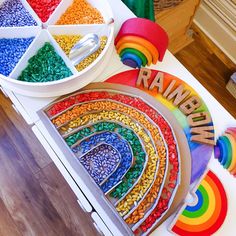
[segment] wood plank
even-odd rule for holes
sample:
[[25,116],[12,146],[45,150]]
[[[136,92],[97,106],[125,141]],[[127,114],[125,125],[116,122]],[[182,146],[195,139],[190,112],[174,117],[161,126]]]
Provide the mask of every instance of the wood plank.
[[182,10],[182,9],[187,7],[188,8],[194,6],[199,3],[199,0],[183,0],[182,2],[175,6],[167,9],[160,10],[156,10],[155,12],[157,17],[161,19],[169,17],[168,16],[168,15],[172,15],[174,11],[175,12],[181,10]]
[[182,49],[187,46],[191,43],[193,42],[193,38],[190,37],[186,35],[182,35],[184,36],[178,38],[174,40],[173,40],[168,49],[174,54],[178,52]]
[[179,52],[175,55],[180,62],[190,71],[209,92],[224,106],[226,110],[228,110],[236,119],[236,106],[231,104],[236,104],[236,100],[226,89],[226,84],[230,77],[233,71],[228,68],[215,54],[212,49],[206,46],[204,42],[200,39],[196,38],[196,40],[188,46]]
[[20,236],[22,235],[18,230],[10,214],[4,204],[1,198],[0,200],[0,235],[3,236]]
[[30,126],[28,126],[21,116],[18,115],[12,107],[10,101],[0,92],[0,108],[1,112],[0,123],[5,125],[7,134],[11,137],[12,142],[14,143],[17,150],[25,160],[27,164],[31,169],[33,173],[37,173],[40,169],[46,166],[52,162],[50,158],[31,130]]
[[[0,196],[20,232],[24,235],[28,236],[37,235],[72,235],[70,229],[66,226],[54,207],[53,206],[40,186],[36,178],[32,174],[22,157],[15,148],[14,144],[11,140],[4,128],[1,121],[0,130],[0,172]],[[2,112],[0,110],[0,116],[2,116]]]
[[66,226],[71,229],[73,235],[78,235],[82,236],[91,235],[99,235],[96,229],[93,227],[91,218],[87,216],[78,205],[76,197],[66,182],[63,177],[56,168],[54,164],[52,163],[39,172],[36,176],[38,179],[41,186],[42,187],[55,208],[65,223]]
[[220,60],[221,61],[228,67],[228,69],[236,71],[236,65],[223,53],[221,49],[220,49],[204,34],[196,24],[194,24],[190,27],[194,30],[195,34],[195,37],[194,35],[195,40],[199,40],[197,41],[202,43],[200,44],[205,46],[204,47],[213,52]]

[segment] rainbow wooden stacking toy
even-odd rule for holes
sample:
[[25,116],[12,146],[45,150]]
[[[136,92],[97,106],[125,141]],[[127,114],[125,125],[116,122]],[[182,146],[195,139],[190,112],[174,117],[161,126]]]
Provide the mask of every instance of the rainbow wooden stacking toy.
[[209,171],[201,182],[198,188],[195,193],[196,199],[193,203],[185,206],[180,210],[180,213],[177,217],[170,230],[177,235],[186,236],[199,236],[197,235],[205,236],[209,236],[215,233],[220,228],[224,221],[227,214],[227,209],[228,205],[226,193],[222,184],[218,178],[213,172],[209,170]]
[[236,127],[232,128],[233,127],[229,128],[228,128],[224,134],[217,140],[217,143],[214,149],[215,151],[215,158],[217,158],[221,165],[231,173],[232,175],[236,176]]
[[121,61],[126,65],[135,68],[145,67],[147,65],[155,64],[159,61],[162,61],[165,53],[168,46],[168,36],[164,29],[157,24],[149,20],[141,18],[133,18],[124,22],[115,40],[115,44],[117,51],[121,58]]

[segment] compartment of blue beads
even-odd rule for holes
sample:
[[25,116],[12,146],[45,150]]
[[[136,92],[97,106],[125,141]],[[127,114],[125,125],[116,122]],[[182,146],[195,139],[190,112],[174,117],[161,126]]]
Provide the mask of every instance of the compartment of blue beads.
[[0,74],[1,74],[7,77],[10,76],[13,71],[34,40],[36,36],[37,36],[39,32],[39,28],[32,28],[29,34],[29,29],[23,28],[25,29],[11,28],[0,28]]
[[31,38],[15,38],[11,39],[5,38],[0,39],[0,65],[1,63],[0,70],[0,74],[4,75],[5,76],[9,76],[12,71],[15,67],[18,62],[27,49],[31,43],[33,41],[34,37],[29,37]]
[[40,22],[30,8],[24,3],[19,0],[5,0],[0,3],[0,74],[8,77],[14,69],[22,57],[30,46],[36,36],[39,32],[39,28]]

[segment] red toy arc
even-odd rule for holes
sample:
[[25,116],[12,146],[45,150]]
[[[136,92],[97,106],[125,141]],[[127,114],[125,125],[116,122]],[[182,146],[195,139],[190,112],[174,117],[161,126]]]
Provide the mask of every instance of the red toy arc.
[[159,61],[162,61],[165,53],[168,46],[168,40],[169,42],[168,36],[164,29],[157,24],[147,19],[139,18],[132,18],[124,22],[115,40],[115,45],[117,44],[122,37],[129,36],[135,36],[140,37],[145,39],[154,45],[157,49],[159,53]]

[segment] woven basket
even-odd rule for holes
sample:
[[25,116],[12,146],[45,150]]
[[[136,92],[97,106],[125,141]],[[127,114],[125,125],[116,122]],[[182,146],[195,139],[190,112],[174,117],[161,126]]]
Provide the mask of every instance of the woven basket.
[[154,0],[154,8],[157,12],[158,11],[169,8],[174,7],[183,1],[184,0]]

